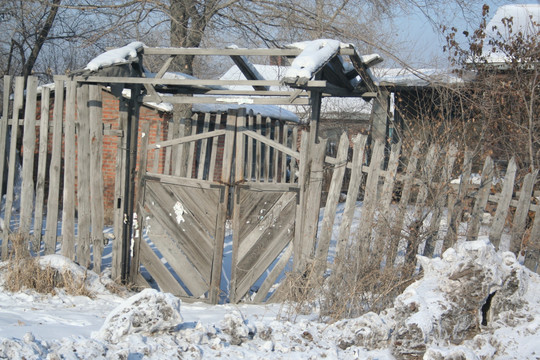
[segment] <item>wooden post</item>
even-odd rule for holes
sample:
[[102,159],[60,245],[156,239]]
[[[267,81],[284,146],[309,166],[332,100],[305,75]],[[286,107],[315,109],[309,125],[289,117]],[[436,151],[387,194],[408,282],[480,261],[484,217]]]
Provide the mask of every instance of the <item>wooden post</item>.
[[533,170],[532,172],[527,174],[524,179],[521,191],[513,221],[511,241],[509,250],[518,256],[522,246],[522,241],[525,230],[526,222],[531,202],[531,197],[533,193],[533,188],[537,178],[538,170]]
[[66,112],[64,138],[65,149],[64,172],[63,206],[62,217],[62,255],[72,260],[75,260],[75,157],[76,153],[75,134],[76,92],[77,85],[76,81],[71,80],[67,82],[66,101]]
[[327,200],[323,217],[316,256],[319,265],[318,272],[320,276],[326,269],[326,260],[328,253],[336,212],[344,176],[347,164],[347,158],[349,146],[349,140],[347,134],[344,132],[341,136],[336,158],[336,164],[333,172]]
[[469,222],[467,230],[467,240],[472,241],[477,239],[483,214],[488,201],[491,185],[493,181],[493,160],[488,156],[485,161],[484,166],[482,171],[481,182],[472,212],[470,221]]
[[389,98],[390,94],[386,89],[380,88],[377,94],[377,96],[373,101],[372,109],[370,117],[371,127],[371,136],[373,140],[379,140],[385,142],[387,134],[388,126],[388,118]]
[[16,77],[15,85],[12,121],[9,156],[7,185],[5,206],[4,225],[2,247],[2,259],[5,260],[8,256],[8,249],[9,235],[11,232],[10,226],[12,214],[12,209],[14,197],[14,188],[17,148],[17,140],[19,128],[19,112],[23,105],[24,85],[24,77]]
[[47,218],[44,242],[45,248],[44,250],[45,254],[53,254],[56,250],[58,221],[59,199],[61,176],[62,150],[63,119],[64,97],[64,81],[59,80],[55,80],[55,97],[53,119],[53,132],[51,160],[49,170],[49,190],[47,206]]
[[102,112],[101,89],[98,85],[90,85],[89,94],[89,110],[90,142],[91,146],[90,153],[90,172],[92,175],[92,180],[90,186],[91,212],[91,218],[92,228],[91,239],[93,250],[93,268],[95,272],[100,273],[101,271],[103,248],[104,208],[103,187],[104,188],[102,171],[103,171],[102,161],[103,153],[103,129]]
[[127,130],[126,157],[126,168],[124,180],[124,198],[123,223],[122,242],[121,279],[125,284],[128,280],[130,271],[130,251],[132,239],[133,224],[133,220],[135,208],[135,190],[138,137],[140,106],[139,97],[141,90],[141,85],[136,85],[131,88],[132,95],[129,101]]
[[499,196],[499,198],[496,212],[489,235],[490,240],[497,250],[499,247],[500,241],[506,220],[512,196],[517,167],[514,157],[509,162],[503,184],[503,188]]
[[25,113],[24,118],[23,145],[22,179],[21,200],[20,223],[19,231],[24,238],[28,240],[31,226],[34,196],[34,183],[33,179],[36,136],[36,113],[37,77],[30,76],[27,80]]
[[11,76],[4,76],[4,82],[3,105],[2,116],[0,124],[0,185],[2,190],[0,190],[0,198],[4,195],[3,191],[5,163],[7,152],[6,154],[6,149],[9,111],[10,94],[11,80]]
[[121,135],[118,140],[117,151],[116,173],[115,177],[114,218],[114,234],[115,240],[113,244],[111,269],[112,273],[112,280],[121,280],[122,264],[122,242],[124,238],[124,219],[124,214],[125,190],[126,184],[125,182],[127,169],[126,165],[127,161],[127,157],[128,119],[128,100],[123,97],[119,97],[119,130]]
[[39,132],[39,149],[37,173],[35,206],[34,227],[34,251],[39,251],[41,245],[44,207],[46,173],[48,146],[49,126],[50,94],[50,87],[42,87],[41,106],[41,112]]

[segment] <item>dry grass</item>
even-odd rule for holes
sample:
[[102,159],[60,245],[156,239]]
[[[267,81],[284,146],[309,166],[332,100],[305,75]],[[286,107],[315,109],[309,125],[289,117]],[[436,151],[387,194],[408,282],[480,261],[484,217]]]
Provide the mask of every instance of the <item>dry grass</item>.
[[26,246],[27,242],[23,236],[19,234],[15,234],[10,237],[12,246],[6,266],[5,270],[6,274],[3,287],[10,292],[16,292],[27,289],[34,290],[40,293],[47,294],[55,294],[57,289],[61,288],[67,293],[71,295],[75,295],[92,297],[92,294],[86,286],[86,274],[82,277],[77,277],[72,272],[67,269],[59,270],[49,266],[42,266],[39,262],[39,257],[32,257]]
[[319,265],[315,262],[308,265],[305,272],[301,274],[293,272],[289,273],[276,294],[275,299],[287,305],[282,308],[282,316],[290,320],[295,320],[299,314],[308,314],[318,309],[320,320],[331,323],[341,319],[357,317],[368,312],[380,312],[385,309],[392,306],[394,299],[416,279],[408,275],[414,273],[409,268],[414,265],[406,265],[390,267],[381,267],[379,261],[376,265],[373,261],[362,261],[349,255],[349,258],[336,258],[333,272],[327,276],[320,276],[320,271],[316,271]]

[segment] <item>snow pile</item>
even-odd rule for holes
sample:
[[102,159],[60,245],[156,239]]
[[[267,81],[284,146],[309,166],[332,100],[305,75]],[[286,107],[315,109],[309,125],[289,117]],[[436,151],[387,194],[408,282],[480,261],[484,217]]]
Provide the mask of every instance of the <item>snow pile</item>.
[[[441,258],[430,259],[419,256],[424,275],[395,299],[394,306],[379,314],[368,313],[360,317],[327,324],[316,320],[317,314],[299,315],[292,321],[280,319],[283,305],[230,305],[185,304],[171,295],[149,289],[127,299],[109,297],[105,303],[99,294],[95,300],[88,299],[83,303],[83,297],[40,297],[31,293],[8,294],[0,290],[0,333],[7,331],[0,339],[0,358],[53,359],[165,359],[191,358],[196,359],[316,359],[320,358],[339,359],[538,359],[540,351],[540,279],[517,262],[511,252],[498,252],[487,240],[464,242],[445,252]],[[69,313],[75,306],[79,323],[72,323],[70,335],[60,335],[60,322],[76,315]],[[35,336],[34,332],[45,322],[49,322],[49,337]],[[90,336],[87,329],[97,323],[101,326]],[[62,258],[49,258],[49,263],[60,266]],[[32,321],[34,326],[26,328],[23,323]],[[73,267],[77,266],[66,261],[62,266]],[[65,309],[54,306],[61,302]],[[100,316],[107,313],[107,318],[100,320]]]
[[298,81],[301,83],[307,82],[312,77],[314,73],[327,63],[340,49],[341,44],[338,40],[322,39],[312,41],[295,43],[289,45],[289,47],[301,49],[303,52],[294,59],[289,69],[287,69],[285,76],[285,81],[289,83]]
[[145,45],[141,42],[133,42],[123,47],[114,49],[113,49],[101,54],[92,60],[86,65],[85,70],[96,71],[101,68],[113,65],[127,63],[136,59],[138,55],[138,51]]
[[114,343],[118,343],[122,337],[130,334],[137,333],[149,335],[171,331],[182,322],[182,317],[180,314],[180,307],[181,303],[179,299],[168,293],[161,293],[153,289],[146,289],[128,299],[110,313],[101,329],[97,332],[92,334],[93,339]]

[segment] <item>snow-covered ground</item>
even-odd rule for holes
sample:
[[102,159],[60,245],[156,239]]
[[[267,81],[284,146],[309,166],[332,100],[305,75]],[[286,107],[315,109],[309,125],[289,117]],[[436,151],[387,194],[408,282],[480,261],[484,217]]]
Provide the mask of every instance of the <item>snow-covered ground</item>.
[[59,255],[43,256],[40,261],[84,277],[93,297],[67,295],[61,288],[55,295],[44,295],[29,291],[10,293],[3,288],[5,265],[0,267],[0,358],[23,359],[210,359],[218,358],[239,359],[419,359],[540,359],[540,277],[521,266],[512,253],[496,251],[484,236],[479,241],[462,243],[435,259],[419,258],[423,268],[423,277],[411,285],[395,299],[394,306],[380,314],[368,313],[358,318],[345,320],[330,324],[319,322],[317,313],[295,317],[293,322],[283,304],[255,305],[212,305],[182,302],[170,295],[151,289],[136,293],[125,290],[112,292],[106,270],[101,277],[90,271],[86,271]]

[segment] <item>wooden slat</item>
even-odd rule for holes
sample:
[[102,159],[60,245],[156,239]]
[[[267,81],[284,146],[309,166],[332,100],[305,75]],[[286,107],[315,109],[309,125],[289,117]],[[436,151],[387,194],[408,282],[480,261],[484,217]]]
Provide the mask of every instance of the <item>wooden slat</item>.
[[[153,159],[152,172],[157,173],[159,169],[160,160],[162,155],[162,150],[164,149],[154,149],[153,154],[154,158]],[[158,122],[157,126],[156,135],[156,142],[158,142],[161,138],[162,126],[163,122]],[[147,151],[150,150],[149,148]]]
[[379,214],[377,220],[374,242],[374,255],[377,259],[377,263],[381,263],[386,253],[387,246],[389,246],[391,223],[391,214],[390,207],[392,200],[394,185],[395,183],[401,150],[401,142],[392,145],[384,180],[384,184],[382,189],[378,208]]
[[163,183],[166,184],[179,185],[183,185],[190,186],[198,188],[210,188],[216,184],[209,181],[193,179],[183,178],[170,175],[164,175],[155,173],[147,172],[144,176],[146,180],[158,180]]
[[163,292],[168,292],[178,296],[187,296],[187,294],[178,282],[161,261],[146,242],[142,240],[141,245],[141,257],[140,255],[141,261],[150,274],[156,281],[158,285]]
[[317,263],[320,265],[319,270],[320,276],[326,269],[326,261],[330,244],[331,237],[335,219],[337,206],[341,192],[346,167],[349,145],[349,141],[347,133],[343,132],[340,139],[337,152],[336,159],[339,163],[334,168],[328,194],[318,242],[316,254]]
[[157,149],[169,147],[175,145],[184,144],[199,140],[204,139],[220,136],[226,134],[226,130],[222,129],[216,129],[216,130],[206,133],[197,134],[193,135],[176,138],[165,141],[159,142],[155,144],[149,146],[149,149]]
[[[219,137],[212,137],[211,139],[210,137],[211,150],[211,154],[209,168],[208,180],[211,181],[215,181],[214,176],[215,178],[215,169],[216,165],[217,153],[219,141]],[[221,117],[221,113],[217,113],[216,116],[214,124],[214,130],[218,130],[220,125]]]
[[[191,174],[186,168],[189,162],[186,163],[187,156],[186,151],[188,150],[183,142],[173,146],[173,160],[172,160],[174,164],[173,169],[173,174],[177,176],[182,176],[190,178]],[[173,124],[175,125],[173,132],[174,134],[173,139],[186,139],[186,121],[185,117],[180,119],[175,119]]]
[[364,200],[362,210],[362,215],[360,224],[357,235],[357,239],[361,253],[360,257],[366,256],[369,252],[371,241],[371,235],[376,207],[378,200],[379,179],[384,158],[384,151],[385,143],[377,138],[376,140],[373,149],[370,162],[369,171],[366,181]]
[[[247,137],[246,141],[247,143],[247,160],[245,177],[250,181],[254,178],[253,168],[254,169],[253,163],[254,159],[254,141],[252,137]],[[247,118],[247,122],[246,129],[249,131],[255,131],[255,119],[251,110]],[[237,131],[243,131],[239,129]]]
[[493,180],[493,160],[488,156],[485,161],[482,172],[480,188],[478,190],[471,216],[467,229],[467,240],[472,241],[477,239],[483,214],[487,204],[490,190]]
[[103,250],[104,246],[103,241],[104,217],[103,174],[102,160],[103,156],[102,110],[101,89],[98,85],[91,85],[89,89],[89,120],[90,142],[91,146],[90,151],[90,172],[92,175],[92,180],[90,186],[91,212],[91,217],[92,229],[91,240],[93,251],[93,268],[95,272],[100,273],[101,271]]
[[[256,126],[258,138],[253,136],[256,140],[260,140],[256,142],[256,149],[255,153],[256,159],[255,169],[256,175],[255,177],[256,181],[260,181],[261,177],[262,167],[262,150],[261,152],[262,147],[261,143],[264,136],[262,136],[262,118],[260,114],[257,114],[256,119]],[[248,131],[244,133],[249,136],[249,135]]]
[[121,275],[122,257],[122,240],[124,236],[124,201],[128,200],[124,198],[125,190],[125,181],[127,169],[126,164],[128,155],[126,151],[127,147],[128,113],[128,107],[129,101],[122,97],[119,100],[119,111],[118,128],[124,135],[118,138],[117,143],[116,169],[115,174],[115,184],[113,205],[114,209],[114,220],[113,229],[115,240],[113,243],[112,260],[111,267],[113,280],[120,279]]
[[91,224],[90,178],[94,175],[90,170],[90,137],[89,90],[89,85],[84,84],[77,88],[77,112],[78,116],[77,121],[78,125],[77,148],[77,190],[78,214],[77,259],[80,265],[88,268],[90,265],[90,256],[91,238],[90,234]]
[[[34,195],[34,183],[33,179],[35,150],[36,142],[36,109],[37,77],[30,76],[27,80],[25,113],[24,118],[23,143],[22,181],[21,196],[20,223],[20,232],[27,240],[29,237],[32,219]],[[37,248],[35,242],[32,247]],[[12,139],[12,141],[16,141],[16,138]]]
[[503,183],[503,187],[500,195],[496,212],[488,237],[497,250],[499,248],[500,241],[505,224],[509,208],[510,202],[512,199],[512,195],[517,166],[514,158],[512,158],[508,165]]
[[352,223],[360,186],[363,178],[362,173],[362,165],[364,161],[364,154],[367,141],[367,135],[358,134],[352,139],[353,147],[352,172],[351,173],[343,215],[339,230],[336,246],[336,255],[338,256],[346,249],[350,234],[350,230]]
[[62,223],[62,255],[72,260],[75,260],[75,157],[76,153],[75,134],[76,92],[77,84],[75,81],[68,81],[66,93],[66,111],[64,135],[65,152],[64,163],[64,177]]
[[47,214],[46,229],[44,239],[45,246],[44,250],[45,254],[52,254],[56,251],[58,219],[59,197],[61,178],[61,169],[63,122],[64,98],[64,82],[59,80],[55,79],[55,93],[53,119],[53,127],[52,148],[51,159],[49,169],[49,191],[47,205]]
[[[290,177],[289,182],[291,183],[295,183],[296,181],[296,174],[298,167],[298,162],[299,158],[295,158],[291,156],[290,163]],[[296,151],[297,147],[298,135],[298,128],[296,125],[293,130],[291,145],[291,149],[295,151]],[[287,153],[283,151],[285,154]]]
[[448,227],[443,246],[443,251],[452,246],[456,243],[459,229],[459,225],[461,221],[461,216],[464,205],[464,202],[468,192],[472,168],[472,151],[466,150],[464,157],[464,165],[463,163],[464,170],[462,174],[457,196],[454,203],[450,206],[450,202],[449,200],[448,213]]
[[514,216],[512,224],[512,233],[510,245],[510,251],[511,251],[518,255],[522,247],[522,242],[529,210],[534,185],[536,181],[538,170],[533,170],[532,172],[527,174],[524,179],[517,207]]
[[194,160],[196,148],[195,150],[195,148],[196,142],[194,141],[189,144],[189,145],[186,168],[186,172],[185,176],[188,178],[197,178],[196,173],[194,177],[193,175]]
[[[445,165],[441,171],[441,181],[442,187],[439,186],[437,196],[433,204],[442,204],[447,203],[448,191],[447,183],[448,185],[451,179],[452,173],[458,150],[456,144],[452,144],[448,146],[446,153]],[[432,257],[435,251],[436,243],[438,240],[438,236],[444,207],[435,205],[431,217],[423,251],[423,255],[427,257]]]
[[[11,125],[11,132],[9,154],[6,196],[5,204],[4,225],[2,247],[2,258],[3,260],[7,259],[8,253],[8,237],[11,232],[11,227],[12,209],[14,198],[14,186],[16,166],[17,142],[19,126]],[[15,85],[13,106],[12,123],[17,123],[19,112],[23,105],[24,78],[18,76],[15,80]]]
[[281,255],[278,261],[267,276],[262,284],[258,290],[256,295],[254,298],[254,303],[263,302],[267,296],[269,292],[274,285],[279,276],[290,262],[293,251],[293,247],[290,243],[285,250]]
[[[282,183],[286,183],[287,181],[287,155],[285,152],[281,152],[281,175],[280,182]],[[283,125],[283,130],[281,136],[281,143],[284,147],[288,147],[287,144],[289,128],[290,127],[286,124]]]
[[[197,174],[197,179],[204,179],[204,174],[207,163],[206,160],[206,155],[208,144],[208,138],[203,138],[200,145],[201,146],[200,150],[199,163]],[[202,134],[207,134],[209,131],[210,120],[211,114],[206,112],[204,119]]]
[[[8,134],[9,110],[11,87],[11,76],[4,76],[3,93],[3,98],[2,117],[0,123],[0,184],[2,184],[2,190],[0,190],[0,196],[4,196],[3,189],[5,168],[6,164],[5,162],[9,154],[7,150],[6,145]],[[4,227],[2,231],[2,238],[6,240],[4,241],[7,245],[7,230],[4,234],[4,230],[8,227]]]
[[305,217],[302,243],[303,253],[306,258],[310,258],[314,255],[315,247],[314,249],[318,225],[318,221],[322,191],[324,157],[326,149],[326,139],[321,139],[319,144],[314,144],[312,152],[309,156],[311,156],[311,167],[309,175],[309,184],[307,187],[307,194],[304,211],[304,217]]
[[[272,148],[273,154],[273,166],[272,164],[273,172],[273,182],[276,183],[279,181],[279,175],[280,171],[279,164],[280,155],[276,148]],[[274,128],[274,140],[277,144],[282,145],[280,142],[280,126],[279,121],[275,121]]]
[[394,220],[394,224],[392,228],[393,233],[391,238],[390,253],[388,264],[393,265],[397,256],[397,251],[401,237],[402,230],[405,216],[409,202],[418,160],[418,155],[420,146],[420,142],[415,142],[409,158],[405,176],[403,181],[400,202]]
[[[271,153],[271,147],[270,147],[267,142],[264,149],[265,149],[264,153],[265,157],[264,162],[264,180],[267,184],[270,181],[271,177],[271,163],[270,165],[271,159],[270,155]],[[269,143],[271,140],[271,119],[266,117],[265,135]]]
[[39,133],[39,141],[38,160],[36,184],[35,214],[34,217],[34,251],[39,251],[41,245],[44,210],[45,184],[47,168],[47,158],[48,146],[50,99],[50,87],[43,87],[41,98],[41,111]]
[[308,261],[309,252],[304,247],[304,242],[303,244],[305,222],[304,211],[306,207],[307,189],[306,183],[308,179],[309,168],[308,164],[311,146],[310,142],[308,141],[309,135],[308,131],[303,131],[301,134],[300,153],[302,157],[299,164],[298,177],[298,183],[300,187],[299,194],[300,198],[298,202],[296,211],[295,236],[293,246],[294,259],[293,264],[295,272],[303,272]]
[[[168,145],[165,149],[165,161],[163,175],[172,175],[171,168],[171,159],[173,148]],[[169,121],[167,135],[167,142],[172,141],[177,136],[178,130],[178,124],[173,121]],[[161,146],[156,146],[159,144],[154,144],[155,148],[161,148]],[[150,150],[154,147],[150,146]]]
[[182,282],[187,288],[193,296],[198,298],[208,291],[209,287],[209,283],[203,279],[209,275],[204,276],[199,273],[192,265],[189,260],[184,254],[177,241],[162,231],[161,227],[155,218],[150,218],[148,221],[149,231],[148,236],[167,262],[176,273]]

